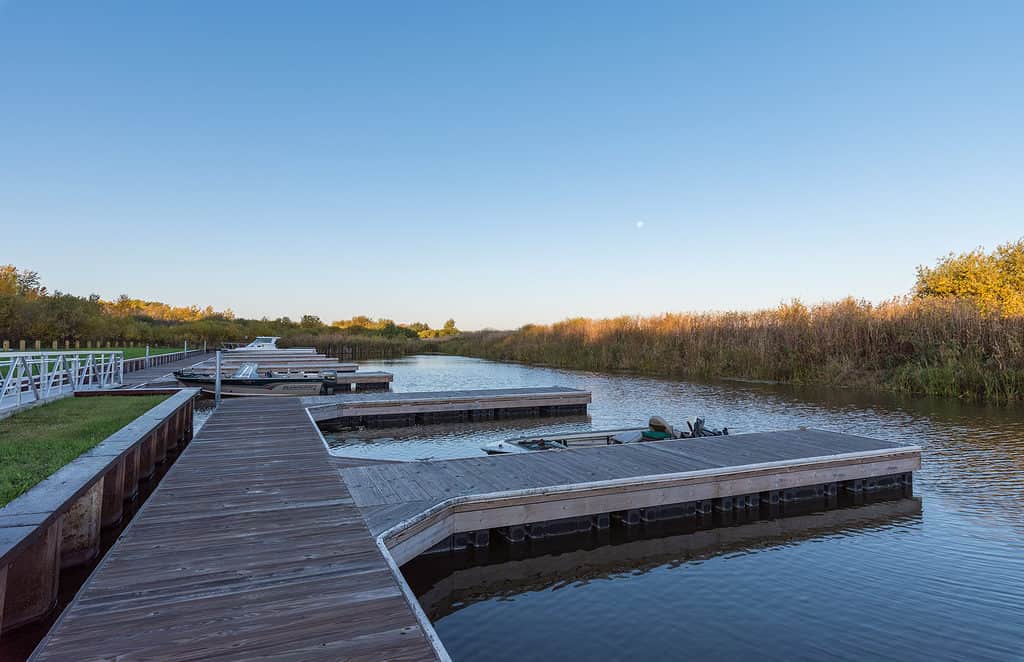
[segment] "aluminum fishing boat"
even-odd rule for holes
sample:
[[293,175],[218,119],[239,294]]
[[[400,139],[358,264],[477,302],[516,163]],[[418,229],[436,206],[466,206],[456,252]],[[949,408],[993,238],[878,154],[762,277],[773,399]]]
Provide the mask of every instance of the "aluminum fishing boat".
[[[221,396],[295,396],[318,395],[333,393],[337,380],[336,373],[332,371],[317,373],[278,373],[271,371],[259,371],[257,363],[244,363],[230,377],[221,377]],[[174,371],[175,378],[184,386],[201,388],[203,392],[214,394],[216,386],[216,375],[190,370]]]
[[728,428],[714,430],[706,427],[703,418],[697,418],[693,421],[687,421],[687,429],[675,428],[668,424],[661,416],[654,416],[649,419],[648,428],[633,428],[582,432],[556,433],[539,436],[521,437],[490,443],[481,447],[487,454],[494,455],[532,452],[546,450],[562,450],[610,445],[700,437],[729,435]]

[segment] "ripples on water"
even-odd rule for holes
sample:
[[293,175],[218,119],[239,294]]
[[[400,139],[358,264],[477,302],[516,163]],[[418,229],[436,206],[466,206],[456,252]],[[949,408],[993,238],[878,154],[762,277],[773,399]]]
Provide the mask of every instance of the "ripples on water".
[[[730,528],[729,542],[715,540],[695,551],[696,534],[652,539],[648,545],[610,545],[583,550],[540,550],[537,557],[438,572],[438,567],[409,576],[420,594],[434,602],[436,629],[455,660],[522,660],[557,656],[575,659],[736,659],[900,658],[905,659],[1024,659],[1024,410],[1018,407],[981,406],[954,401],[832,389],[805,389],[746,383],[698,383],[540,368],[451,357],[426,356],[362,366],[395,372],[395,390],[408,391],[561,385],[593,391],[590,420],[505,421],[454,426],[429,426],[382,432],[335,435],[332,444],[338,454],[400,459],[452,458],[478,454],[484,442],[528,433],[644,425],[651,414],[660,414],[676,425],[694,414],[739,433],[806,426],[914,443],[923,447],[923,468],[915,476],[915,490],[923,505],[919,513],[870,511],[836,524],[833,512],[812,516],[788,535],[772,535],[765,522]],[[594,572],[592,561],[614,547],[614,565]],[[533,573],[524,581],[514,571],[529,560]]]

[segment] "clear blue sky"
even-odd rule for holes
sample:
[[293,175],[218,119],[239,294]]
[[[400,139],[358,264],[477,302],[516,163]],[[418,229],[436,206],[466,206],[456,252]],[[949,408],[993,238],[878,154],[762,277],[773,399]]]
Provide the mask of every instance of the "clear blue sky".
[[438,324],[451,315],[465,328],[505,327],[572,316],[769,307],[795,296],[811,303],[850,295],[877,300],[909,290],[916,266],[943,254],[1024,236],[1024,3],[913,2],[561,3],[184,2],[0,0],[0,261],[36,269],[52,289],[229,307],[242,316],[319,314],[325,321],[362,314]]

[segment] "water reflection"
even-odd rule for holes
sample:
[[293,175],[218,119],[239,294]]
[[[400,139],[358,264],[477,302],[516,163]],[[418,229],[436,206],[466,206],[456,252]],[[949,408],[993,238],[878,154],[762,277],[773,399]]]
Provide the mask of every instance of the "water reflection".
[[701,415],[713,426],[727,426],[735,433],[811,427],[922,445],[924,465],[917,477],[918,484],[942,498],[954,499],[976,516],[1012,520],[1019,531],[1024,531],[1024,410],[1020,407],[996,407],[935,398],[921,398],[849,389],[802,388],[768,384],[720,381],[711,383],[684,382],[647,377],[562,370],[444,356],[419,356],[399,360],[363,364],[362,369],[386,370],[395,373],[395,390],[404,391],[545,386],[557,385],[590,390],[594,396],[587,420],[544,419],[494,422],[484,425],[427,426],[356,434],[342,433],[328,436],[336,454],[403,460],[464,457],[483,454],[479,447],[488,441],[526,434],[613,428],[631,425],[643,426],[651,414],[660,414],[678,425],[688,416]]
[[423,556],[403,566],[403,573],[429,617],[435,621],[475,603],[493,599],[509,599],[526,592],[553,589],[570,583],[580,585],[594,581],[607,580],[624,573],[639,575],[663,566],[675,567],[685,563],[695,563],[723,555],[750,554],[781,545],[792,545],[822,537],[851,535],[880,527],[916,526],[920,522],[921,504],[919,499],[907,498],[798,516],[759,521],[738,525],[694,530],[694,521],[661,522],[630,530],[617,527],[602,531],[511,545],[498,541],[489,550]]
[[508,564],[489,562],[465,570],[447,598],[441,584],[426,580],[439,634],[455,660],[517,660],[568,656],[575,659],[823,659],[1024,659],[1024,408],[987,406],[964,402],[841,389],[806,388],[733,382],[702,383],[531,367],[452,357],[427,356],[365,365],[395,373],[395,389],[403,391],[562,385],[593,391],[590,420],[499,421],[497,425],[435,427],[387,432],[388,440],[374,441],[374,435],[337,439],[335,453],[398,459],[458,457],[480,454],[479,446],[488,441],[527,433],[643,425],[652,413],[676,423],[693,414],[740,432],[793,428],[801,425],[917,444],[923,448],[923,468],[915,477],[915,491],[923,500],[922,512],[862,525],[850,524],[786,538],[765,530],[736,545],[689,551],[671,536],[651,541],[652,549],[629,554],[600,568],[605,547],[540,555],[558,571],[529,566],[534,576],[506,581]]

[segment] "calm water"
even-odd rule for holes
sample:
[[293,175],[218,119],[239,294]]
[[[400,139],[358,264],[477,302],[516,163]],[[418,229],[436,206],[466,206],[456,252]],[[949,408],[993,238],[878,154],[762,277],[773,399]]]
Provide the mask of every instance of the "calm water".
[[336,453],[402,459],[459,457],[478,454],[480,443],[528,432],[643,425],[650,414],[659,414],[678,425],[688,416],[701,415],[712,425],[747,432],[807,426],[917,443],[924,448],[923,468],[915,477],[915,498],[831,512],[687,534],[665,530],[627,539],[613,529],[609,539],[573,540],[506,555],[499,546],[486,560],[454,559],[411,564],[406,573],[454,660],[590,659],[822,659],[1024,659],[1024,409],[979,406],[942,400],[734,383],[696,384],[649,378],[546,369],[459,358],[428,356],[366,364],[364,368],[394,371],[396,391],[562,385],[592,390],[591,420],[523,421],[388,431],[389,438],[339,433],[333,441]]

